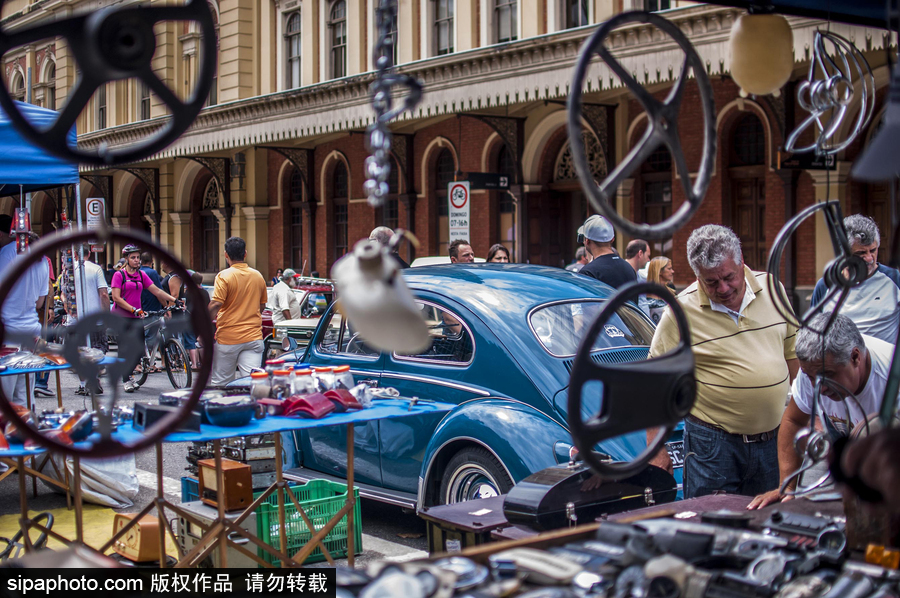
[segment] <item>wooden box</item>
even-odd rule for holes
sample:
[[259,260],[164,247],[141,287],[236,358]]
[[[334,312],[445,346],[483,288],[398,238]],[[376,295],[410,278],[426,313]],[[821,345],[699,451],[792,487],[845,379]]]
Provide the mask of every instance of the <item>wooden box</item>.
[[249,465],[223,458],[220,463],[223,471],[224,487],[221,492],[219,491],[217,474],[215,466],[215,459],[198,460],[199,495],[202,502],[211,506],[218,506],[221,499],[224,511],[233,511],[247,508],[253,501],[252,473]]
[[[127,531],[114,543],[113,548],[116,553],[129,560],[138,563],[153,562],[158,561],[160,553],[159,519],[150,515],[145,515]],[[127,514],[117,513],[114,518],[113,527],[113,536],[127,525],[132,522],[136,514]]]

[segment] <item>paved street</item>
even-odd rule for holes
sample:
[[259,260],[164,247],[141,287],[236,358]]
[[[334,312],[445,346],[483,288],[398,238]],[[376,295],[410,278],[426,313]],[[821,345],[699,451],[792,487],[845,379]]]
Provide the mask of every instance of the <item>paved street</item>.
[[[364,556],[357,559],[358,563],[384,558],[408,559],[423,556],[426,545],[424,522],[413,514],[403,512],[399,508],[363,500],[362,506]],[[188,443],[165,444],[163,449],[164,489],[168,499],[177,504],[181,502],[181,478],[186,475]],[[134,506],[119,510],[123,512],[137,512],[151,501],[156,492],[156,467],[155,450],[149,449],[136,455],[137,474],[141,487]],[[151,375],[145,385],[132,395],[120,393],[120,401],[127,405],[142,401],[156,403],[159,393],[173,389],[165,372]],[[65,495],[55,493],[39,482],[38,487],[39,495],[33,499],[30,480],[28,481],[29,509],[38,511],[66,507]],[[0,515],[17,513],[19,509],[17,474],[0,482]],[[87,399],[73,394],[79,383],[74,374],[64,370],[60,375],[63,392],[63,404],[68,409],[82,409]],[[58,400],[54,398],[37,398],[37,411],[55,408]],[[55,376],[51,375],[50,389],[56,391]],[[108,393],[108,383],[103,381],[104,391]],[[401,537],[397,534],[419,537]]]

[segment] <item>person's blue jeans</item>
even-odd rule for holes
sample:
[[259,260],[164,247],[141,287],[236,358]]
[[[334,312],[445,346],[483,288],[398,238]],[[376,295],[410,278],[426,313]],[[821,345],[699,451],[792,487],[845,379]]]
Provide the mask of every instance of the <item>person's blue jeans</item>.
[[701,426],[685,419],[684,430],[684,448],[685,460],[683,474],[683,484],[684,498],[692,498],[712,494],[717,491],[748,496],[754,496],[778,488],[779,474],[776,437],[763,442],[745,443],[741,436]]
[[191,330],[187,330],[182,333],[182,340],[185,350],[192,350],[197,349],[197,337],[195,333]]
[[41,388],[48,389],[49,381],[49,377],[50,373],[48,372],[38,373],[35,379],[35,386]]

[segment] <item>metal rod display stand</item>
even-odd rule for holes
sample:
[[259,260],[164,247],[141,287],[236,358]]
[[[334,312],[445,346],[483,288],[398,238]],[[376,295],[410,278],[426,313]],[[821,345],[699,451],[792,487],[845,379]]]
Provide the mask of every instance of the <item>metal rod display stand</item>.
[[[347,515],[347,563],[352,567],[355,561],[355,530],[354,511],[356,499],[353,487],[354,475],[354,424],[347,425],[347,495],[344,506],[327,522],[318,531],[283,477],[283,462],[280,432],[275,434],[276,481],[270,486],[233,520],[226,517],[223,502],[218,500],[216,519],[205,525],[193,515],[165,499],[163,482],[162,443],[157,444],[157,497],[101,547],[100,552],[104,553],[143,517],[156,508],[159,519],[160,568],[166,568],[166,531],[170,536],[179,556],[176,568],[195,567],[218,547],[219,553],[219,567],[227,568],[227,552],[229,546],[261,565],[270,568],[274,566],[232,539],[236,534],[279,559],[282,567],[299,567],[318,546],[327,562],[334,567],[334,559],[323,543],[324,539]],[[242,528],[241,523],[255,511],[274,491],[278,495],[279,549],[270,546]],[[292,556],[288,554],[285,503],[286,494],[313,536]],[[202,530],[204,534],[191,550],[184,554],[165,514],[166,507]],[[224,488],[224,472],[222,468],[221,441],[213,440],[218,489]]]

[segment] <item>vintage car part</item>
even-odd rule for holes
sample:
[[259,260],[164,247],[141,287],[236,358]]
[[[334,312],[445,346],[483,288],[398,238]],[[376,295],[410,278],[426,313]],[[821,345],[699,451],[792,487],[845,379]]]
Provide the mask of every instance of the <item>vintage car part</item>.
[[617,481],[605,481],[588,467],[581,464],[568,464],[551,467],[535,473],[521,481],[507,493],[504,503],[504,513],[510,524],[519,524],[541,530],[559,529],[570,524],[591,522],[603,514],[611,514],[674,501],[678,490],[674,477],[661,469],[653,466],[647,467],[634,476]]
[[398,264],[390,255],[391,249],[375,241],[363,240],[355,245],[353,251],[336,262],[332,271],[340,298],[338,302],[341,313],[346,316],[358,333],[359,341],[379,350],[414,353],[423,351],[431,346],[431,338],[420,310],[401,276]]
[[[373,51],[376,69],[375,79],[370,86],[372,97],[372,105],[375,112],[375,120],[367,129],[367,148],[371,155],[366,159],[365,166],[367,177],[363,187],[371,207],[381,207],[390,191],[389,184],[391,164],[392,135],[388,123],[405,111],[412,112],[419,103],[423,93],[422,83],[410,75],[393,73],[393,48],[396,38],[392,33],[392,23],[396,23],[397,0],[380,0],[376,9],[375,20],[378,36]],[[393,108],[392,89],[395,85],[406,89],[406,95],[401,106]]]
[[[637,474],[663,446],[679,421],[690,412],[696,397],[696,383],[688,322],[683,310],[674,296],[662,286],[651,283],[627,285],[611,296],[582,339],[573,365],[568,396],[568,422],[574,443],[586,463],[606,480],[620,480]],[[659,296],[668,304],[680,334],[679,344],[669,353],[652,359],[620,363],[602,363],[591,358],[594,343],[607,324],[628,301],[635,300],[641,293]],[[592,450],[597,443],[629,433],[662,427],[652,443],[648,442],[647,448],[629,463],[602,462]],[[602,393],[598,412],[585,422],[582,418],[585,386],[592,381],[602,382]]]
[[[810,62],[807,79],[797,87],[797,103],[811,114],[788,135],[784,150],[794,153],[805,153],[814,152],[818,155],[834,155],[847,148],[869,124],[874,113],[875,101],[875,78],[868,61],[851,41],[833,32],[817,30],[813,44],[813,56]],[[838,141],[834,138],[839,130],[856,94],[854,87],[854,78],[861,83],[860,104],[856,121],[844,139]],[[814,125],[818,133],[814,142],[807,146],[796,147],[800,137]],[[827,50],[826,43],[831,45],[831,55]],[[823,78],[816,78],[819,73]]]
[[[207,100],[213,83],[218,55],[216,28],[207,0],[189,0],[179,6],[113,5],[65,19],[46,21],[31,27],[13,30],[3,30],[0,36],[0,56],[20,47],[47,39],[63,38],[68,52],[72,54],[79,72],[78,78],[57,118],[49,127],[38,129],[25,118],[13,99],[6,83],[0,84],[0,104],[14,126],[27,140],[51,153],[72,162],[102,166],[112,166],[136,162],[156,154],[179,138],[192,124]],[[102,144],[95,149],[78,148],[71,132],[79,115],[89,104],[94,93],[101,85],[129,78],[139,78],[170,110],[168,121],[150,137],[135,144],[114,149]],[[156,48],[155,25],[164,21],[190,21],[199,24],[199,66],[196,86],[187,101],[182,101],[154,72],[152,62]]]
[[[710,182],[716,155],[716,111],[712,88],[705,66],[691,43],[677,25],[661,16],[647,12],[625,12],[612,17],[601,25],[583,45],[573,75],[568,103],[568,134],[572,156],[581,186],[594,208],[613,223],[616,228],[631,237],[652,240],[669,238],[690,219],[700,206]],[[635,96],[647,113],[648,125],[643,137],[606,179],[599,183],[593,179],[582,140],[582,98],[588,73],[595,55],[599,56],[608,67]],[[604,44],[617,28],[636,23],[652,25],[667,34],[686,55],[676,82],[665,101],[659,102],[648,90],[635,80],[630,71],[615,58]],[[665,145],[671,153],[686,199],[669,218],[655,224],[638,224],[624,218],[615,209],[614,195],[621,182],[632,175],[660,145]],[[703,150],[695,180],[688,165],[679,138],[678,121],[689,71],[697,82],[703,116],[702,134]]]
[[[843,225],[843,219],[839,200],[832,200],[815,204],[801,211],[782,227],[772,246],[767,265],[768,276],[767,280],[768,290],[774,299],[773,303],[781,316],[788,322],[799,328],[808,328],[812,319],[820,313],[833,300],[837,301],[832,313],[837,314],[847,297],[850,289],[866,279],[868,275],[866,263],[860,257],[853,255],[848,237]],[[828,229],[834,251],[835,257],[826,267],[823,277],[829,291],[819,304],[810,308],[800,317],[795,316],[789,300],[782,285],[775,282],[779,280],[782,257],[789,241],[803,223],[819,211],[823,213]],[[815,330],[822,335],[833,321],[833,316],[821,330]]]
[[[77,445],[70,445],[56,441],[25,421],[0,388],[0,410],[7,421],[14,424],[18,432],[41,446],[69,455],[100,457],[115,456],[141,450],[155,444],[191,413],[208,381],[211,370],[211,354],[205,352],[198,380],[192,390],[192,397],[173,412],[149,427],[138,441],[129,444],[113,440],[114,416],[121,387],[115,384],[107,395],[95,398],[98,404],[94,432],[99,432],[99,437]],[[127,229],[103,228],[91,230],[72,230],[47,236],[31,246],[30,250],[14,263],[0,284],[0,297],[7,301],[15,283],[31,266],[39,262],[45,253],[52,253],[58,249],[96,241],[103,243],[114,241],[136,244],[170,264],[173,271],[185,281],[186,291],[194,302],[201,305],[202,299],[199,288],[190,278],[187,271],[177,258],[145,234]],[[191,324],[204,347],[212,347],[214,343],[212,324],[207,313],[202,310],[191,314]],[[85,318],[67,329],[66,334],[71,335],[65,345],[75,347],[86,344],[86,338],[98,321]],[[95,376],[97,364],[88,359],[81,359],[76,350],[64,353],[75,373],[85,380]],[[125,367],[116,359],[107,366],[111,374],[118,367]],[[16,336],[8,333],[0,321],[0,339]],[[127,353],[126,343],[120,342],[119,346]]]

